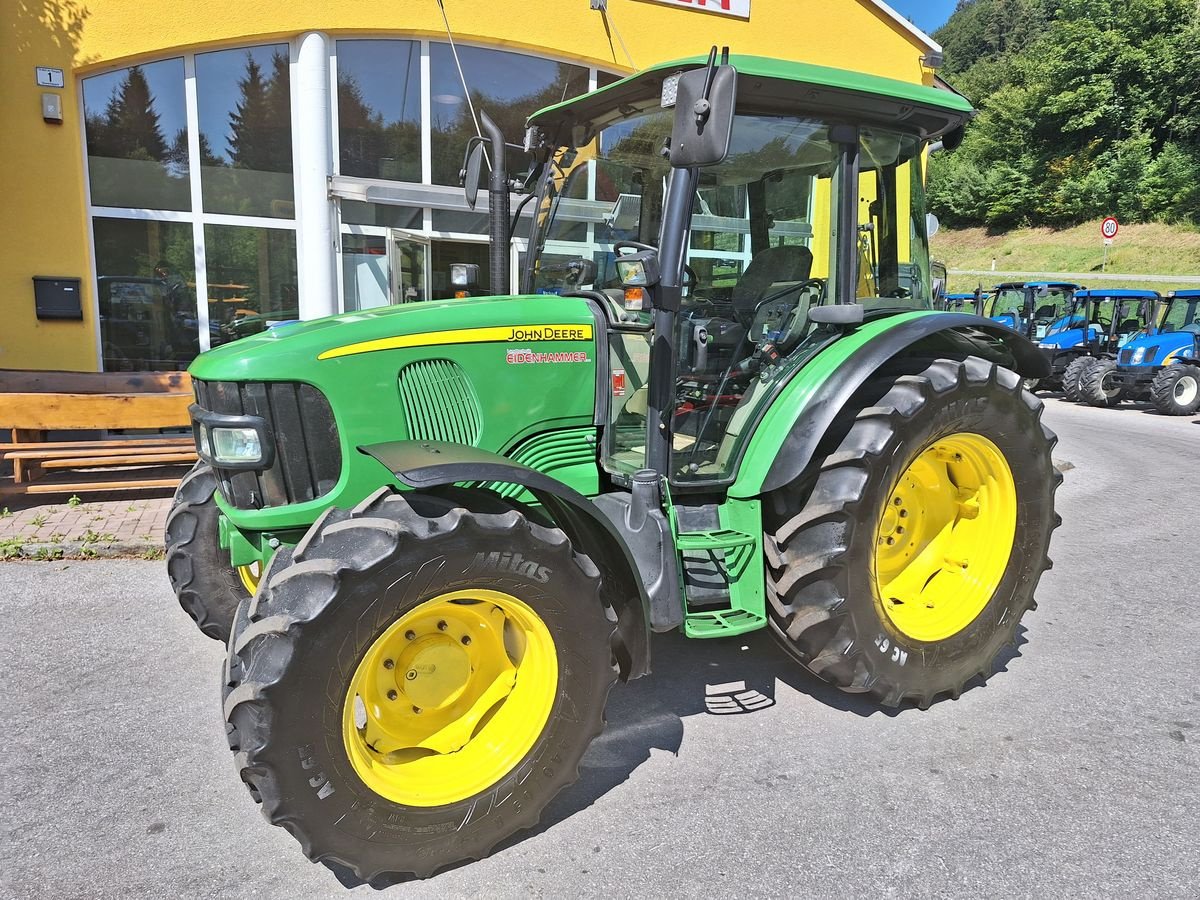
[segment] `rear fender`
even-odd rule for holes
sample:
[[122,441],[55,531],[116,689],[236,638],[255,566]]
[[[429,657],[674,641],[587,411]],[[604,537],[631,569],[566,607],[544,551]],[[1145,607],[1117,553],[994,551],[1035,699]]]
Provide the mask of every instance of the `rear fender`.
[[993,320],[963,313],[931,313],[896,317],[896,324],[863,340],[851,334],[831,345],[799,371],[776,400],[751,438],[738,475],[729,492],[732,497],[751,498],[779,488],[797,478],[809,464],[823,436],[858,389],[890,359],[908,356],[979,356],[1031,379],[1050,376],[1050,363],[1027,337]]
[[614,653],[625,681],[650,673],[650,602],[631,552],[611,522],[587,498],[559,480],[489,451],[453,443],[418,441],[392,441],[357,448],[386,467],[399,484],[407,488],[426,490],[464,482],[494,482],[521,485],[537,499],[545,513],[570,539],[576,550],[587,555],[601,572],[605,600],[612,605],[618,617]]

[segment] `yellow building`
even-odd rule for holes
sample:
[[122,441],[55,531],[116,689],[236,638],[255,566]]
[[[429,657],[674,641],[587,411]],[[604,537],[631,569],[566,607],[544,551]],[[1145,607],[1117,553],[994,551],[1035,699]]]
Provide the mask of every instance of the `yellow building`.
[[[446,295],[449,262],[486,262],[486,214],[468,209],[457,184],[464,146],[479,109],[486,109],[517,142],[527,113],[659,61],[702,53],[715,42],[745,54],[795,59],[930,85],[941,49],[879,0],[447,0],[396,0],[371,4],[331,0],[195,0],[4,0],[0,62],[0,186],[5,219],[0,255],[0,368],[140,370],[183,367],[198,352],[276,321]],[[514,262],[524,249],[518,227]]]

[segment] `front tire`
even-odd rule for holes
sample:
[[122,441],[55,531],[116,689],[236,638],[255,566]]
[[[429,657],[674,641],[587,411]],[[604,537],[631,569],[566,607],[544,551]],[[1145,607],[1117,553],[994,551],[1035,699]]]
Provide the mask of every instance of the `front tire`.
[[456,507],[436,517],[421,516],[405,497],[384,490],[351,512],[331,510],[316,523],[290,556],[279,554],[230,642],[224,709],[237,768],[270,822],[287,827],[310,859],[348,867],[365,883],[412,873],[422,878],[456,862],[484,857],[500,840],[534,824],[549,801],[578,775],[577,766],[590,741],[602,730],[605,701],[616,676],[610,645],[616,618],[600,597],[600,575],[589,559],[575,552],[563,532],[532,523],[518,512],[480,514]]
[[1183,364],[1174,364],[1165,367],[1155,375],[1150,391],[1151,400],[1158,411],[1164,415],[1181,416],[1191,415],[1200,410],[1200,367]]
[[1042,572],[1051,567],[1046,552],[1057,520],[1052,503],[1061,477],[1050,460],[1056,436],[1040,422],[1043,403],[1024,390],[1015,373],[975,357],[919,363],[914,373],[875,377],[858,393],[824,441],[808,471],[792,484],[770,495],[766,504],[769,628],[787,652],[816,675],[849,692],[866,692],[888,707],[909,699],[924,709],[942,694],[957,697],[974,675],[988,676],[1002,647],[1013,643],[1021,615],[1035,606],[1034,593]]
[[208,464],[201,461],[179,482],[165,526],[166,563],[170,581],[181,607],[207,637],[224,642],[228,640],[238,605],[252,594],[257,584],[256,570],[250,567],[232,567],[219,542],[219,510],[214,499],[217,483],[215,474]]
[[1115,360],[1099,359],[1082,374],[1080,384],[1080,393],[1083,401],[1094,407],[1107,408],[1115,407],[1126,397],[1123,386],[1112,383],[1112,376],[1115,372],[1117,364]]
[[1065,369],[1062,379],[1062,388],[1065,399],[1071,402],[1082,402],[1082,396],[1080,392],[1081,379],[1091,365],[1097,361],[1094,357],[1080,356],[1070,362]]

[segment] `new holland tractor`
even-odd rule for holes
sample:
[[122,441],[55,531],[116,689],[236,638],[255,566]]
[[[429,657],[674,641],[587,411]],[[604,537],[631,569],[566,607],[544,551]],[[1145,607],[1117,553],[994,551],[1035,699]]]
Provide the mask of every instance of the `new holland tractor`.
[[1046,334],[1051,325],[1063,315],[1076,292],[1082,289],[1078,284],[1053,282],[1007,282],[995,286],[983,304],[982,315],[1004,324],[1033,340],[1038,340]]
[[1080,291],[1075,294],[1064,315],[1050,326],[1038,345],[1050,364],[1051,374],[1042,384],[1048,388],[1061,387],[1066,399],[1075,402],[1081,402],[1081,377],[1096,359],[1115,349],[1109,341],[1120,338],[1113,328],[1114,322],[1122,323],[1122,315],[1135,307],[1117,308],[1122,298],[1133,300],[1140,298],[1155,300],[1159,295],[1155,292],[1136,292],[1097,289]]
[[[1091,355],[1079,363],[1077,387],[1078,401],[1097,407],[1114,407],[1124,400],[1140,399],[1140,391],[1131,389],[1115,377],[1119,354],[1139,337],[1153,333],[1156,315],[1161,309],[1162,297],[1155,291],[1112,289],[1087,292],[1091,298],[1100,304],[1100,318],[1103,325],[1104,311],[1108,310],[1109,317],[1104,338]],[[1064,381],[1072,374],[1069,366]]]
[[1149,399],[1158,411],[1167,415],[1191,415],[1200,410],[1200,289],[1171,292],[1158,306],[1152,327],[1124,345],[1117,356],[1116,366],[1108,377],[1113,386],[1120,386],[1124,396],[1139,399]]
[[[652,633],[679,630],[697,640],[768,630],[795,662],[835,685],[885,704],[927,706],[987,676],[1033,602],[1055,524],[1054,438],[1021,377],[1045,377],[1048,366],[1034,344],[991,320],[931,309],[922,164],[929,141],[958,142],[972,110],[956,93],[866,75],[753,56],[717,62],[716,54],[657,66],[531,116],[525,144],[538,172],[535,219],[520,294],[413,303],[277,327],[204,354],[193,363],[195,441],[202,461],[180,486],[168,523],[167,568],[181,605],[207,635],[229,641],[222,679],[225,726],[237,771],[269,821],[287,828],[311,859],[345,867],[367,882],[433,871],[487,854],[501,840],[536,823],[602,729],[609,688],[651,671]],[[508,290],[510,187],[503,134],[482,116],[490,145],[491,283],[494,295]]]

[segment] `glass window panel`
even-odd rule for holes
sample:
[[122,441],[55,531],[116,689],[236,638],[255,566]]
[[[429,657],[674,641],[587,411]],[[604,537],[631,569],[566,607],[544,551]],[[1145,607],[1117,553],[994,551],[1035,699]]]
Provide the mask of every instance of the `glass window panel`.
[[422,181],[420,74],[420,44],[415,41],[391,40],[340,40],[336,42],[340,174],[418,183]]
[[598,70],[597,73],[597,89],[614,83],[620,80],[625,76],[619,74]]
[[206,224],[204,230],[211,342],[213,346],[265,330],[271,323],[299,319],[295,232],[283,229]]
[[280,44],[200,54],[196,55],[196,72],[203,204],[206,212],[288,218],[294,216],[289,68],[287,44]]
[[390,301],[389,270],[386,238],[379,236],[369,236],[342,234],[342,257],[343,281],[346,311],[363,310],[388,305]]
[[187,125],[185,104],[183,60],[178,58],[132,67],[83,79],[86,138],[92,203],[101,206],[178,210],[190,210]]
[[103,367],[105,371],[177,370],[185,368],[199,352],[195,291],[194,252],[191,224],[96,217],[93,221]]
[[401,228],[413,230],[423,228],[423,210],[419,208],[386,204],[380,204],[346,200],[340,200],[342,219],[343,224],[370,225]]
[[[488,294],[489,276],[489,244],[479,243],[434,240],[431,244],[431,299],[437,300],[454,298],[457,292],[464,290],[477,295]],[[475,264],[479,270],[479,284],[473,289],[464,289],[450,284],[450,265],[458,263]]]
[[[589,76],[588,68],[505,51],[459,46],[458,52],[466,82],[471,88],[475,111],[485,110],[500,127],[510,142],[519,143],[524,133],[526,118],[536,110],[587,91]],[[431,82],[432,180],[438,184],[457,184],[467,140],[476,132],[449,44],[433,43],[431,47]]]

